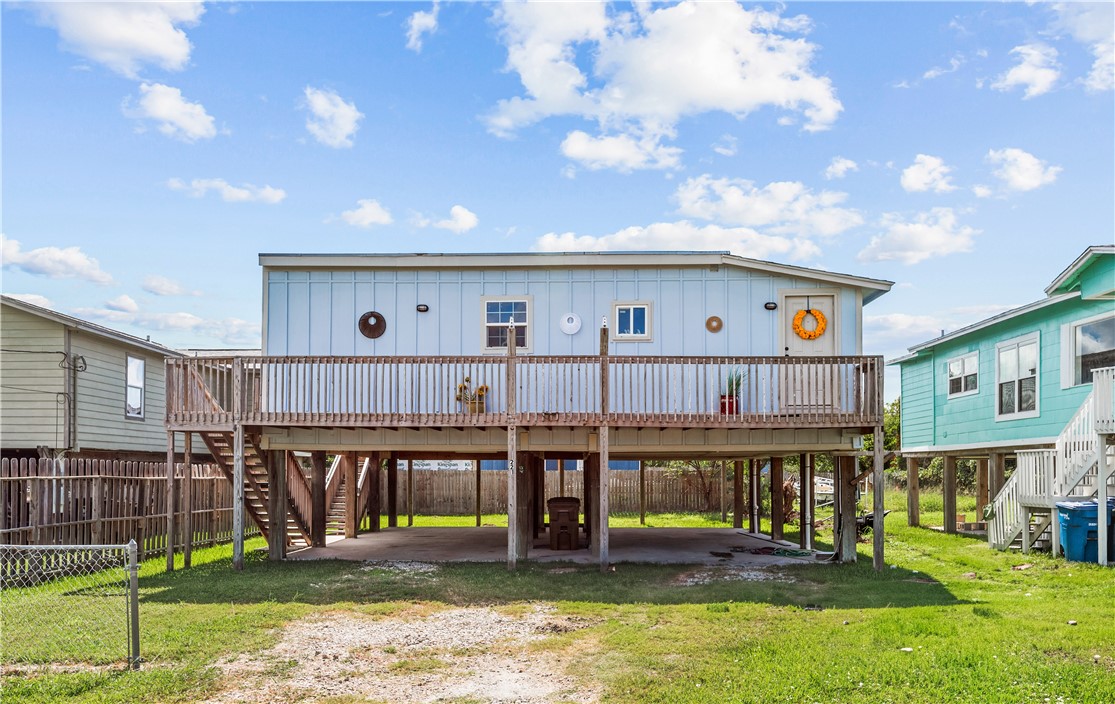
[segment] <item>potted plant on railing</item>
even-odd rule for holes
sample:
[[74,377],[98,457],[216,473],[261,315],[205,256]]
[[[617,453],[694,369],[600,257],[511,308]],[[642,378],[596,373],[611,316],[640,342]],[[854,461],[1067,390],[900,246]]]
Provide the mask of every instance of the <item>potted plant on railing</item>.
[[736,415],[739,411],[739,398],[745,378],[744,372],[737,367],[733,367],[728,373],[726,380],[726,390],[720,395],[720,413],[723,415]]
[[456,400],[462,404],[466,413],[484,413],[486,409],[485,406],[485,398],[489,390],[488,385],[481,385],[473,389],[471,386],[471,381],[470,377],[466,376],[463,381],[457,385]]

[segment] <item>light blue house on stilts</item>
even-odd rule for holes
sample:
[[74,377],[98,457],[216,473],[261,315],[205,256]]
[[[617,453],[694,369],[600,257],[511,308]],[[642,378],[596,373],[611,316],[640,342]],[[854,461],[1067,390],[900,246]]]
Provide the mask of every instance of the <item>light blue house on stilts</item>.
[[[1115,489],[1112,440],[1115,435],[1115,246],[1091,246],[1045,289],[1047,297],[910,348],[910,354],[890,363],[900,365],[902,382],[901,450],[911,473],[911,496],[916,498],[916,469],[919,458],[945,457],[945,531],[954,532],[956,460],[979,459],[980,488],[989,488],[988,536],[991,546],[1002,550],[1019,541],[1023,552],[1046,540],[1056,554],[1060,549],[1055,504],[1068,498],[1096,499],[1103,505]],[[1106,520],[1099,522],[1099,546],[1107,545]],[[1011,457],[1017,465],[1013,474],[1004,482],[1004,466]],[[1100,548],[1099,561],[1106,564],[1106,550]]]

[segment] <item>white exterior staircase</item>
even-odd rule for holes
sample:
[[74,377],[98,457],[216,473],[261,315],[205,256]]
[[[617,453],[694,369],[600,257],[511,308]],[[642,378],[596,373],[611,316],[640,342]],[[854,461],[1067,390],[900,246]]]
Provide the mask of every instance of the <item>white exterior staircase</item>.
[[1055,505],[1058,501],[1091,499],[1100,495],[1099,476],[1099,459],[1105,454],[1109,474],[1106,496],[1115,496],[1115,473],[1111,473],[1111,467],[1115,465],[1115,448],[1110,443],[1113,436],[1111,398],[1111,387],[1115,385],[1115,369],[1109,368],[1094,372],[1094,389],[1059,436],[1054,449],[1017,451],[1017,467],[993,501],[988,526],[988,537],[991,547],[1002,550],[1018,545],[1024,553],[1040,542],[1050,543],[1054,554],[1060,552],[1059,537]]

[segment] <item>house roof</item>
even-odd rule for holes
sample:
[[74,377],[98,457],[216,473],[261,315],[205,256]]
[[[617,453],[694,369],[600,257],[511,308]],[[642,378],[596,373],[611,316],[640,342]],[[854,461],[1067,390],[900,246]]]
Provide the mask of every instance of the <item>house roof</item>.
[[182,353],[153,342],[87,321],[17,299],[7,295],[0,295],[0,300],[3,304],[74,329],[107,339],[141,348],[168,357],[181,357]]
[[383,268],[422,269],[505,268],[684,267],[727,266],[772,273],[862,289],[864,304],[891,290],[894,282],[736,256],[727,252],[665,251],[623,252],[495,253],[328,254],[260,253],[259,264],[267,268]]
[[1115,245],[1090,246],[1044,290],[1046,294],[1063,293],[1071,289],[1078,284],[1080,275],[1100,256],[1115,254]]

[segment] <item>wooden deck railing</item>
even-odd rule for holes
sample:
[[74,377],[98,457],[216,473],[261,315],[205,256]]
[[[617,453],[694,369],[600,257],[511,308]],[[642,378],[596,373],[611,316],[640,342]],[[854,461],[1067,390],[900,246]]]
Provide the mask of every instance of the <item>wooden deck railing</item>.
[[[173,430],[231,427],[234,421],[249,425],[362,427],[505,426],[513,419],[517,425],[697,427],[866,427],[881,423],[883,408],[882,358],[862,356],[804,357],[499,356],[458,357],[279,357],[171,359],[167,361],[167,424]],[[475,407],[457,400],[457,386],[468,377],[472,389],[488,387],[483,403]],[[740,389],[734,400],[722,401],[730,377],[738,378]],[[506,413],[509,383],[514,385],[515,419]]]

